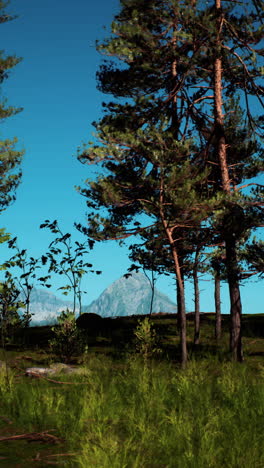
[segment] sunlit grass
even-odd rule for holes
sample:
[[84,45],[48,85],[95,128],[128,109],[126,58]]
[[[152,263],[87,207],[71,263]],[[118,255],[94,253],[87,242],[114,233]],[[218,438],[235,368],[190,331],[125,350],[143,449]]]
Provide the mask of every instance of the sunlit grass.
[[15,379],[13,373],[7,385],[4,369],[1,373],[0,400],[0,414],[12,421],[12,425],[24,432],[41,431],[55,428],[58,437],[65,441],[61,450],[73,454],[61,466],[89,468],[170,468],[239,467],[256,468],[264,466],[263,446],[262,442],[264,414],[264,371],[260,368],[254,373],[245,365],[218,362],[217,358],[198,362],[192,361],[185,372],[165,362],[144,364],[139,358],[132,356],[124,362],[114,361],[107,357],[88,357],[87,363],[80,375],[57,376],[57,380],[69,382],[62,385],[43,380]]

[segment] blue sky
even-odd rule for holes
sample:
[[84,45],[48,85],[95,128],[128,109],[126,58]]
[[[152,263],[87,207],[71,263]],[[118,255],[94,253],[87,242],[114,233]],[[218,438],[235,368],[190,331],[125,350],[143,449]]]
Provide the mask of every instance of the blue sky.
[[[73,3],[69,0],[12,0],[7,11],[20,16],[15,20],[1,25],[2,36],[1,47],[6,53],[23,57],[23,61],[15,67],[10,76],[2,85],[2,94],[7,97],[10,105],[25,107],[24,111],[2,123],[0,130],[0,138],[17,136],[19,141],[18,147],[26,150],[22,167],[23,173],[23,180],[17,192],[17,201],[1,214],[1,227],[5,227],[13,236],[17,236],[20,247],[28,249],[29,255],[38,257],[45,253],[52,238],[45,230],[40,230],[39,226],[45,219],[58,220],[63,232],[74,232],[73,225],[75,221],[85,224],[86,200],[75,191],[74,186],[81,185],[92,173],[92,169],[81,165],[76,158],[77,148],[81,143],[91,140],[93,131],[92,122],[100,118],[102,101],[106,99],[96,88],[95,74],[103,58],[95,49],[95,41],[107,36],[113,16],[118,10],[119,0],[77,0]],[[99,270],[104,271],[101,276],[86,275],[83,285],[87,292],[83,303],[90,303],[108,286],[126,272],[129,265],[126,247],[119,247],[115,241],[96,245],[87,259]],[[263,282],[252,281],[242,288],[244,312],[262,312]],[[209,279],[201,282],[201,310],[206,311],[214,311],[213,296],[213,283]],[[158,280],[157,287],[175,301],[175,288],[174,281],[165,277]],[[193,309],[193,294],[191,286],[187,284],[186,299],[188,311]],[[229,312],[227,287],[223,285],[222,298],[223,313]],[[7,259],[10,253],[5,246],[0,246],[1,261]],[[53,282],[53,292],[60,296],[56,289],[64,284],[54,277]],[[81,239],[77,232],[76,239]]]

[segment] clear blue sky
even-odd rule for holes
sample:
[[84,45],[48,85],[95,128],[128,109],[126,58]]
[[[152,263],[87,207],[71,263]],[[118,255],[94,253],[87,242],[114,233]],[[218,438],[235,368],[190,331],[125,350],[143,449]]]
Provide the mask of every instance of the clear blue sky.
[[[1,33],[1,47],[6,53],[23,57],[23,61],[14,68],[9,79],[3,83],[2,90],[10,105],[25,107],[23,112],[9,119],[0,128],[0,138],[17,136],[19,140],[18,147],[26,150],[22,167],[23,173],[23,180],[17,192],[17,201],[1,214],[1,227],[5,227],[13,236],[17,236],[20,247],[28,249],[29,254],[38,257],[44,254],[52,237],[44,230],[39,230],[39,226],[45,219],[58,220],[64,232],[74,232],[73,226],[74,222],[85,223],[86,201],[74,189],[74,185],[83,185],[84,180],[90,177],[92,169],[81,165],[76,158],[77,147],[83,142],[91,140],[93,129],[91,122],[100,118],[102,101],[106,98],[97,91],[95,75],[102,58],[95,49],[95,40],[106,36],[113,18],[119,7],[119,0],[55,0],[12,0],[7,11],[19,15],[16,20],[0,25]],[[129,264],[125,247],[120,248],[116,242],[97,244],[87,260],[94,264],[95,268],[104,272],[101,276],[87,275],[83,281],[87,293],[82,302],[90,303],[109,285],[125,273]],[[263,282],[252,281],[242,288],[244,312],[263,312]],[[201,310],[206,311],[214,311],[213,294],[213,282],[203,281],[201,285]],[[173,280],[165,277],[158,280],[157,287],[175,301],[175,286]],[[187,286],[186,299],[188,311],[193,309],[193,294],[191,286]],[[222,308],[224,313],[229,312],[227,288],[223,285]],[[0,246],[1,262],[7,259],[9,252],[4,246]],[[55,289],[63,284],[54,278],[53,283],[53,292],[60,295]]]

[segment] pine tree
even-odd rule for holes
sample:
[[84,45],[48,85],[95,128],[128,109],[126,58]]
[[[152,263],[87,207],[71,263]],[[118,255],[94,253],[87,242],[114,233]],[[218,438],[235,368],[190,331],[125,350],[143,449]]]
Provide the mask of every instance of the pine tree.
[[[239,321],[241,313],[236,252],[236,243],[248,228],[252,203],[236,185],[260,172],[258,140],[252,141],[252,127],[259,129],[259,121],[253,118],[247,108],[247,123],[236,131],[245,137],[239,148],[234,143],[234,134],[228,131],[229,121],[237,118],[237,112],[223,115],[224,97],[229,100],[237,88],[260,97],[262,90],[256,81],[261,73],[257,65],[252,65],[244,87],[249,58],[241,59],[237,51],[230,48],[230,43],[248,51],[260,41],[260,29],[247,29],[245,16],[230,13],[237,6],[232,2],[224,16],[219,0],[215,3],[150,0],[143,2],[139,0],[121,0],[121,10],[112,25],[112,36],[97,47],[101,52],[120,61],[106,61],[97,75],[100,90],[113,96],[115,100],[104,105],[106,115],[95,125],[99,144],[81,147],[78,158],[83,163],[96,163],[102,167],[102,174],[86,188],[80,189],[80,193],[88,199],[88,228],[79,227],[88,235],[98,240],[121,239],[133,234],[140,234],[153,228],[164,233],[164,242],[171,253],[177,284],[177,300],[181,321],[181,345],[183,366],[187,359],[185,303],[183,270],[180,260],[182,230],[198,231],[207,227],[211,219],[213,228],[224,235],[231,302],[232,327],[231,332],[231,349],[235,359],[241,359],[241,338]],[[223,23],[227,32],[227,41],[223,43]],[[104,216],[97,214],[103,209]]]
[[[179,239],[182,229],[194,229],[207,217],[209,201],[200,188],[208,175],[201,162],[200,153],[190,135],[187,124],[189,107],[184,87],[187,81],[191,81],[195,66],[190,58],[192,39],[192,22],[193,10],[189,1],[184,3],[172,2],[130,0],[121,2],[122,9],[112,26],[113,37],[97,47],[107,55],[114,56],[123,61],[124,65],[118,67],[115,62],[104,64],[97,76],[99,83],[99,89],[114,96],[116,101],[105,104],[105,116],[95,125],[100,145],[81,149],[79,155],[80,161],[102,163],[103,173],[96,181],[90,182],[89,188],[80,190],[83,195],[88,198],[87,204],[92,211],[88,214],[88,229],[83,228],[86,234],[102,240],[109,238],[120,239],[132,234],[138,234],[155,226],[158,231],[163,231],[164,241],[170,250],[177,282],[178,309],[181,316],[180,326],[182,361],[184,367],[187,360],[186,327],[184,284],[180,262]],[[143,226],[132,225],[141,214],[148,215]],[[97,214],[102,207],[108,211],[108,216],[101,217]],[[182,23],[187,31],[182,32]]]
[[[238,230],[238,224],[245,222],[243,218],[243,212],[237,204],[232,204],[225,215],[225,220],[229,223],[232,216],[232,229],[227,229],[225,237],[227,274],[229,287],[231,307],[231,318],[232,324],[231,329],[230,346],[234,360],[243,361],[243,355],[241,337],[241,321],[242,307],[240,295],[237,261],[236,244],[237,240],[243,232],[243,228]],[[217,51],[214,64],[214,101],[215,123],[215,131],[218,148],[218,159],[220,164],[222,188],[225,193],[232,194],[231,184],[235,182],[232,180],[228,164],[227,149],[227,144],[224,129],[224,117],[222,113],[222,89],[223,83],[222,70],[224,66],[223,59],[222,34],[222,30],[225,17],[222,9],[221,0],[216,0],[215,5],[217,17],[218,28],[216,41]],[[243,60],[243,77],[245,80],[245,67],[247,61]],[[250,80],[254,86],[256,84],[253,80],[254,74],[254,70]],[[227,20],[226,25],[232,28],[232,23]],[[247,37],[247,49],[249,49],[249,43],[251,42]],[[247,85],[243,87],[247,94]],[[229,47],[228,51],[231,51],[230,47],[225,45],[225,47]],[[241,48],[241,40],[239,44]],[[238,46],[237,40],[236,45]]]
[[[197,63],[197,72],[203,80],[200,90],[200,104],[193,107],[193,116],[196,120],[199,131],[205,141],[204,152],[209,164],[215,165],[215,186],[225,197],[223,198],[221,224],[224,237],[226,253],[226,264],[230,297],[231,326],[230,347],[234,360],[243,361],[241,334],[241,321],[242,307],[240,293],[237,245],[247,229],[256,227],[252,221],[251,208],[255,205],[264,206],[259,192],[247,197],[243,191],[243,184],[247,179],[258,176],[263,170],[263,154],[259,142],[263,118],[252,114],[251,109],[252,96],[261,108],[263,105],[263,88],[260,83],[264,68],[260,66],[263,53],[261,46],[263,34],[263,9],[259,0],[240,3],[231,1],[214,0],[199,11],[200,22],[196,22],[199,40],[203,42],[203,52],[199,57]],[[227,125],[237,118],[241,119],[241,114],[234,99],[234,94],[239,103],[245,101],[245,115],[243,129],[240,121],[236,132],[231,124],[232,132]],[[235,141],[238,135],[240,144]],[[223,110],[229,104],[229,109]],[[233,100],[234,108],[230,105]]]
[[[21,171],[19,167],[21,163],[24,152],[14,149],[18,139],[14,138],[12,140],[8,139],[0,140],[0,211],[4,210],[15,198],[15,191],[21,179]],[[14,56],[5,56],[3,51],[0,51],[0,85],[8,77],[11,69],[20,62],[21,59]],[[2,122],[7,118],[21,111],[21,108],[16,108],[11,106],[7,106],[6,99],[2,99],[0,102],[0,118]],[[10,15],[5,12],[5,8],[9,2],[0,1],[0,23],[4,23],[15,18],[16,17]]]

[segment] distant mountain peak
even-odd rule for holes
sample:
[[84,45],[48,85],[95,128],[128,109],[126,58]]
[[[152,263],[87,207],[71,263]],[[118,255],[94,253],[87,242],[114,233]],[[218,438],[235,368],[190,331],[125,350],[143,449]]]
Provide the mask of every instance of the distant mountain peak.
[[[132,272],[130,276],[124,275],[113,283],[107,288],[103,292],[98,299],[92,302],[88,307],[84,308],[84,311],[96,313],[104,317],[109,316],[113,317],[117,316],[138,315],[142,314],[145,315],[150,312],[151,298],[151,288],[150,283],[146,276],[140,272]],[[164,312],[176,312],[176,305],[165,295],[155,289],[152,313]]]
[[[71,301],[63,300],[59,298],[51,292],[44,289],[40,289],[33,287],[30,298],[30,312],[32,315],[31,326],[38,325],[42,325],[50,323],[56,322],[58,316],[62,310],[71,309],[73,305]],[[21,300],[24,300],[23,295],[21,292]]]
[[[151,293],[151,288],[150,283],[146,276],[140,272],[132,272],[129,276],[124,275],[115,281],[108,287],[104,290],[102,294],[88,306],[83,307],[83,312],[93,312],[105,317],[111,317],[133,315],[146,315],[150,313]],[[60,299],[53,293],[44,289],[33,288],[31,296],[30,311],[33,315],[31,325],[42,325],[56,322],[58,316],[62,310],[72,309],[73,303],[69,301]],[[176,313],[176,305],[165,295],[159,292],[156,288],[153,303],[153,313],[164,312]]]

